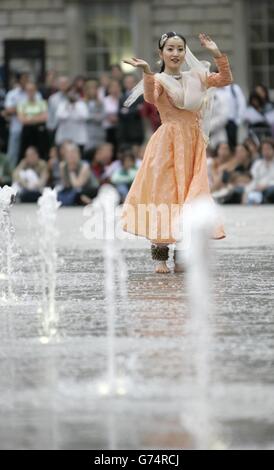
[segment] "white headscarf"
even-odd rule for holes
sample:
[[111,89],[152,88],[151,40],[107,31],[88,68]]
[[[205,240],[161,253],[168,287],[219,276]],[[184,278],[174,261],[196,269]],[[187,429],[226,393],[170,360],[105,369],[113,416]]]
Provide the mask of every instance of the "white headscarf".
[[[180,74],[182,78],[178,80],[164,72],[160,73],[155,73],[154,76],[162,85],[165,88],[173,103],[177,108],[192,111],[199,111],[205,143],[207,146],[209,142],[210,122],[212,112],[215,87],[206,88],[206,80],[211,64],[207,61],[201,61],[196,58],[190,50],[188,46],[186,46],[185,62],[182,66]],[[144,93],[144,78],[137,83],[137,85],[132,89],[130,94],[123,104],[124,106],[129,107],[138,97]]]

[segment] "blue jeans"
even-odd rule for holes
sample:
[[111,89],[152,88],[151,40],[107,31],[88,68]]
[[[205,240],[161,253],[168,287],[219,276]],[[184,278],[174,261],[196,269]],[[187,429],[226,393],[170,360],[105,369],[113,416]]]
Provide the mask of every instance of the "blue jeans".
[[77,189],[70,188],[69,189],[65,189],[61,190],[58,194],[58,201],[60,201],[61,202],[63,206],[72,206],[76,204],[79,196],[79,191],[75,190]]
[[129,185],[125,183],[121,183],[116,185],[116,188],[120,195],[122,201],[123,203],[129,191]]
[[263,202],[266,203],[274,203],[274,185],[270,186],[265,190],[263,192]]

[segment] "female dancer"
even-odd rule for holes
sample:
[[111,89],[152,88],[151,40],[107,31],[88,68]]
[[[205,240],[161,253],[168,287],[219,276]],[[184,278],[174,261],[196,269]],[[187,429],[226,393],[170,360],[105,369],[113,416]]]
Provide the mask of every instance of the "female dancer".
[[[209,113],[212,102],[212,94],[207,92],[209,88],[221,87],[231,84],[233,80],[227,56],[220,51],[216,44],[208,35],[201,33],[199,37],[202,46],[211,52],[218,69],[218,73],[209,73],[209,62],[197,60],[188,47],[183,36],[174,32],[169,32],[162,35],[158,44],[159,57],[163,60],[160,73],[153,74],[147,61],[135,57],[123,61],[143,70],[143,79],[135,88],[124,104],[128,107],[142,92],[146,101],[155,105],[159,112],[162,124],[151,137],[147,144],[143,160],[125,201],[122,213],[122,226],[125,231],[148,238],[151,242],[152,259],[157,261],[155,269],[156,273],[168,273],[169,269],[166,263],[168,259],[169,245],[178,242],[173,229],[179,223],[177,207],[181,209],[199,196],[206,196],[213,202],[210,192],[207,173],[206,148],[208,141],[208,133]],[[223,226],[220,222],[215,228],[211,238],[220,239],[225,237]],[[178,261],[178,252],[174,249],[175,273],[184,269]],[[181,67],[186,62],[190,70],[182,71]]]

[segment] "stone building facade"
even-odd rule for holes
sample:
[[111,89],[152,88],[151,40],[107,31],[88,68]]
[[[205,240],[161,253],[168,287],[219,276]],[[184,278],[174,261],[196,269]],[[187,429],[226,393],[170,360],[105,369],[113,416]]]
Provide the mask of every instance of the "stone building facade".
[[274,14],[273,1],[269,0],[253,1],[241,0],[119,0],[0,0],[0,64],[5,62],[5,40],[44,40],[46,55],[46,69],[53,68],[58,72],[73,75],[80,73],[96,76],[108,67],[110,63],[119,62],[128,55],[142,57],[151,63],[152,68],[157,69],[157,40],[164,31],[175,30],[185,36],[191,49],[201,58],[211,58],[201,47],[198,38],[199,32],[204,31],[211,35],[221,49],[229,55],[235,80],[247,91],[254,80],[263,81],[274,90]]

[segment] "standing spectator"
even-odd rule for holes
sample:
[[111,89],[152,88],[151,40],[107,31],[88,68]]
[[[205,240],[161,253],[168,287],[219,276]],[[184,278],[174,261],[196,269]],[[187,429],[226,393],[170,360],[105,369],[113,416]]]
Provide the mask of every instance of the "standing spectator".
[[41,196],[42,192],[46,185],[48,180],[48,174],[47,163],[39,157],[37,149],[33,147],[29,147],[26,151],[23,159],[20,163],[16,168],[13,174],[14,187],[17,191],[19,198],[22,202],[37,202],[38,198]]
[[86,79],[84,76],[80,75],[77,75],[73,81],[72,88],[74,92],[78,99],[82,99],[84,98],[85,90],[84,92],[85,88]]
[[123,81],[124,74],[120,64],[112,64],[110,67],[111,78],[118,81],[120,84],[121,89],[123,92],[125,91]]
[[255,161],[251,168],[251,173],[253,178],[250,184],[247,185],[245,189],[245,195],[244,202],[251,204],[274,203],[274,143],[273,139],[263,139],[261,146],[261,150],[262,158]]
[[108,90],[110,82],[110,77],[108,73],[102,73],[99,78],[99,82],[98,95],[100,100],[103,101],[104,97],[108,95]]
[[32,82],[28,82],[25,88],[27,97],[25,101],[19,104],[17,108],[18,118],[23,126],[22,132],[21,149],[20,153],[22,159],[27,148],[31,146],[35,146],[38,149],[40,156],[47,157],[48,147],[48,142],[46,128],[46,124],[48,116],[47,111],[47,102],[38,97],[36,85]]
[[52,146],[55,139],[55,135],[58,123],[57,116],[57,111],[59,104],[68,101],[67,95],[68,89],[69,91],[70,83],[69,78],[65,76],[60,76],[57,83],[58,91],[50,96],[48,102],[48,116],[47,127],[49,135],[49,145]]
[[228,117],[225,128],[227,135],[227,140],[232,151],[238,143],[238,127],[243,123],[244,116],[246,109],[246,99],[242,90],[238,84],[233,83],[225,87],[219,88],[215,91],[220,95],[223,95],[227,103],[228,111]]
[[60,163],[61,181],[63,188],[58,194],[58,200],[65,206],[69,206],[83,203],[85,204],[90,202],[97,195],[99,184],[97,179],[91,170],[88,163],[82,160],[79,149],[76,144],[67,144],[65,151],[65,160]]
[[161,124],[161,121],[159,113],[155,105],[151,103],[144,101],[143,106],[141,110],[141,113],[142,117],[147,119],[150,125],[145,128],[149,127],[146,133],[148,139],[151,135],[151,133],[154,133],[158,128]]
[[260,140],[265,137],[271,136],[271,128],[264,114],[264,104],[262,99],[256,92],[251,92],[249,100],[249,104],[247,108],[244,116],[244,120],[248,127],[249,131],[253,132],[257,137]]
[[17,115],[17,111],[18,105],[26,100],[27,96],[25,90],[26,85],[29,79],[28,74],[26,73],[22,73],[18,75],[18,82],[14,89],[8,91],[5,101],[5,116],[10,119],[10,123],[8,145],[7,153],[9,157],[10,161],[11,168],[14,169],[17,164],[19,157],[20,148],[21,140],[22,124],[19,120]]
[[229,106],[228,101],[226,97],[223,92],[219,92],[219,88],[215,92],[213,102],[213,108],[212,115],[210,123],[210,144],[214,149],[219,143],[224,143],[228,141],[227,136],[226,127],[229,117]]
[[264,115],[267,122],[271,129],[272,137],[274,137],[274,103],[270,100],[269,96],[269,92],[267,87],[261,84],[255,87],[255,91],[262,101],[262,111]]
[[55,139],[56,144],[59,146],[66,140],[70,140],[79,146],[82,156],[84,148],[87,144],[88,139],[87,130],[88,109],[86,104],[83,100],[79,100],[73,89],[68,94],[68,101],[64,101],[59,104],[57,110],[56,115],[58,123]]
[[262,109],[263,113],[266,113],[273,110],[274,106],[274,105],[271,101],[269,96],[269,92],[268,88],[264,85],[263,84],[259,84],[255,86],[255,93],[261,98],[262,102]]
[[2,144],[1,150],[7,151],[8,133],[8,123],[5,116],[6,115],[5,108],[6,91],[2,82],[2,80],[0,77],[0,137]]
[[116,170],[120,170],[122,167],[122,163],[123,155],[131,151],[131,147],[127,146],[129,145],[123,144],[125,145],[120,145],[117,154],[117,159],[108,164],[106,164],[104,168],[104,172],[102,177],[105,181],[109,183],[113,174]]
[[0,138],[0,187],[11,184],[11,179],[12,181],[11,175],[11,171],[10,164],[8,156],[4,153],[2,152],[3,144],[3,143]]
[[124,102],[127,98],[136,84],[136,77],[132,74],[127,74],[124,79],[125,93],[121,95],[119,102],[119,114],[118,135],[118,139],[119,143],[125,143],[131,145],[135,144],[140,145],[144,142],[144,125],[141,113],[141,110],[144,102],[143,97],[140,96],[130,107],[123,106]]
[[119,109],[119,101],[121,94],[121,88],[118,80],[111,80],[108,91],[109,91],[109,95],[105,97],[103,101],[105,110],[105,118],[103,122],[103,126],[106,131],[106,138],[107,142],[112,143],[114,147],[114,155],[116,159],[118,143],[117,136],[118,117]]
[[88,113],[87,128],[88,138],[87,143],[85,147],[85,151],[87,152],[97,147],[105,142],[106,134],[104,129],[102,125],[105,113],[104,108],[103,102],[99,99],[98,92],[98,82],[95,80],[91,80],[86,83],[85,88],[85,99],[88,109]]
[[57,78],[56,71],[52,69],[51,69],[46,72],[45,82],[41,87],[40,85],[39,90],[43,98],[43,99],[48,100],[50,96],[56,92],[57,90]]

